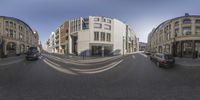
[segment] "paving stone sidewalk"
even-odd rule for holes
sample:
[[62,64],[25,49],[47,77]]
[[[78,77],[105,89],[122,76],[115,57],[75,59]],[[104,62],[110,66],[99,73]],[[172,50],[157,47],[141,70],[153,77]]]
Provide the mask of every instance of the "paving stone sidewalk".
[[175,60],[176,60],[176,64],[181,66],[188,67],[200,67],[200,59],[199,58],[195,59],[191,58],[182,58],[176,57]]

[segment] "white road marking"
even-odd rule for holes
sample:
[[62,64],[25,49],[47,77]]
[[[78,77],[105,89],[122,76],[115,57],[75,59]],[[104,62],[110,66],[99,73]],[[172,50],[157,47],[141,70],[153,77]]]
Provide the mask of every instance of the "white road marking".
[[135,57],[136,56],[132,55],[132,58],[135,59]]
[[[53,59],[60,62],[67,64],[80,65],[84,66],[89,65],[91,64],[81,64],[73,62],[67,61],[67,59],[63,59],[58,57],[52,56],[48,58]],[[48,57],[47,55],[46,57]]]
[[59,71],[64,73],[73,75],[77,75],[77,73],[75,73],[65,68],[62,68],[61,65],[60,65],[49,60],[45,58],[45,59],[42,60],[51,67]]
[[100,73],[106,71],[115,67],[123,61],[124,60],[120,60],[120,61],[112,63],[103,67],[94,69],[78,69],[72,68],[72,70],[75,70],[81,72],[79,73],[90,74]]
[[39,59],[42,59],[43,56],[39,56]]
[[146,59],[148,56],[142,53],[138,53],[141,55],[145,57]]

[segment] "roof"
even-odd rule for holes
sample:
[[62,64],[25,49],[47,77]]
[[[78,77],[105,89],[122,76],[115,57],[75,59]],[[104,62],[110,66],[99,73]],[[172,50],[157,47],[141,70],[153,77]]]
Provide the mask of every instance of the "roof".
[[16,20],[23,23],[24,24],[33,32],[31,33],[34,33],[31,27],[23,21],[17,18],[5,16],[0,16],[0,17],[5,18]]

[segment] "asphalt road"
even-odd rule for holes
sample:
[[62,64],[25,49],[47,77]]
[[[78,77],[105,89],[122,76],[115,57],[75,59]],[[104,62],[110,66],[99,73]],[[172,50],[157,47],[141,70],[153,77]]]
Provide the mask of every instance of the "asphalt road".
[[[0,66],[0,100],[196,100],[200,98],[200,68],[189,69],[178,66],[174,68],[170,69],[165,69],[156,67],[155,64],[150,61],[146,55],[140,54],[135,54],[133,55],[129,55],[117,60],[102,64],[98,65],[85,65],[81,66],[69,64],[62,62],[57,61],[54,59],[47,59],[44,57],[36,61],[23,61],[19,63],[14,64],[5,66]],[[101,72],[94,70],[89,69],[93,67],[99,69],[101,66],[107,68]],[[88,73],[93,71],[96,71],[96,73]],[[75,66],[76,70],[72,70]],[[61,69],[66,71],[59,70]],[[57,66],[58,68],[54,68]]]

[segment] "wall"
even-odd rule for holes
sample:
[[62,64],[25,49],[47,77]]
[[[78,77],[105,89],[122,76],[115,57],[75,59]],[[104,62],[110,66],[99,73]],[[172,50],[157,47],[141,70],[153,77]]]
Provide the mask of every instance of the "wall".
[[[113,33],[113,40],[114,48],[113,46],[114,51],[118,51],[119,50],[121,51],[118,53],[122,54],[123,54],[123,44],[124,42],[124,49],[125,47],[125,41],[123,42],[123,35],[125,40],[126,28],[126,25],[120,21],[115,19],[114,18],[114,23],[113,24],[114,28]],[[115,55],[119,54],[116,52]],[[126,52],[125,50],[124,53]]]

